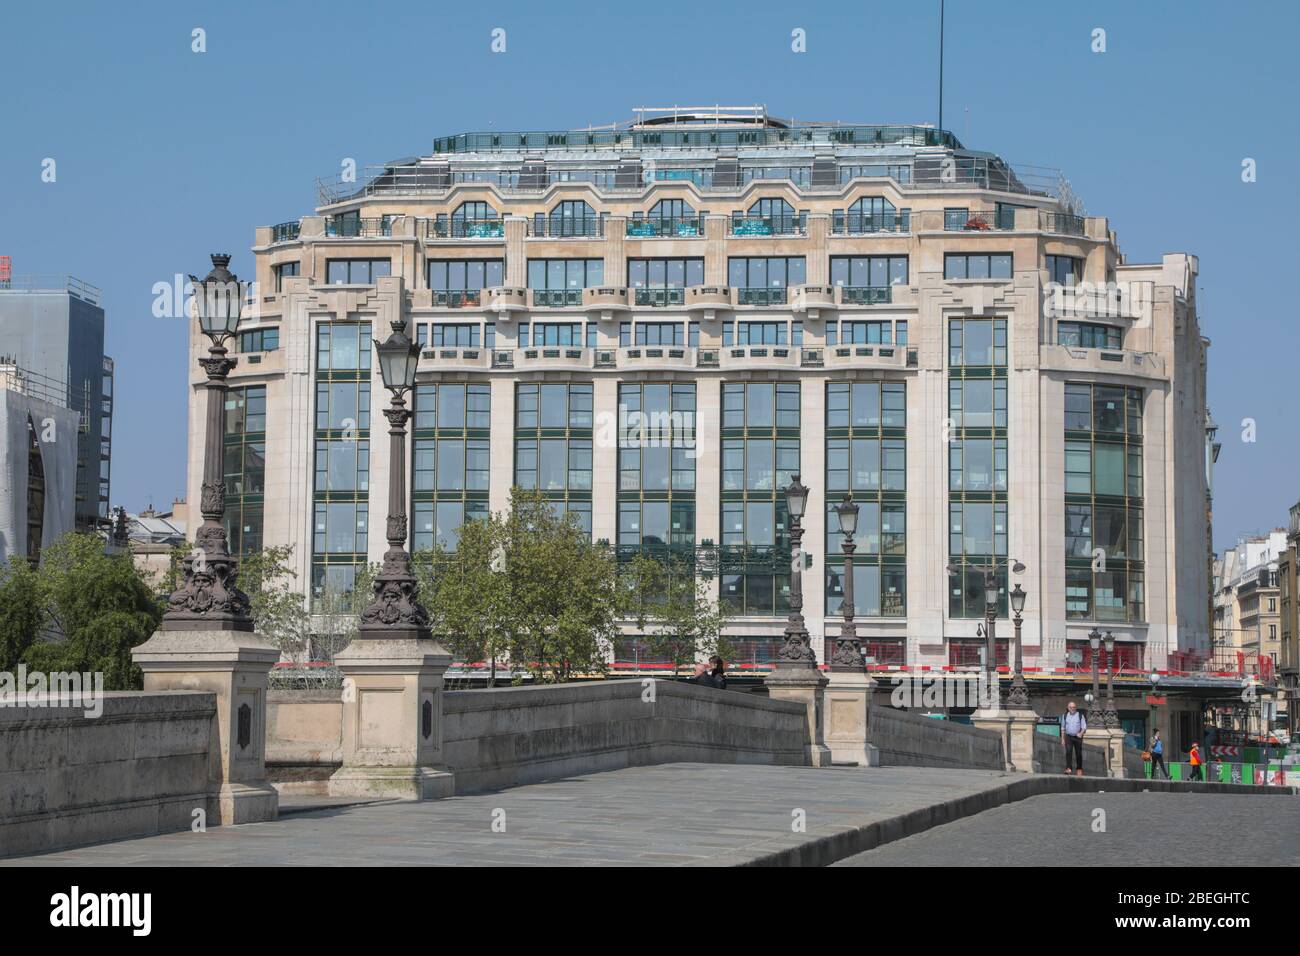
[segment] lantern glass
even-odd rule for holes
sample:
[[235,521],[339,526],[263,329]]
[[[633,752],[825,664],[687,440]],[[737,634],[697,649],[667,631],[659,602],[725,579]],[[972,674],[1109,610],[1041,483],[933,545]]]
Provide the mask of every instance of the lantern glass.
[[378,353],[381,376],[386,388],[399,395],[412,388],[414,384],[419,353],[419,347],[413,343],[400,331],[394,331],[384,342],[374,341]]
[[841,534],[852,537],[856,532],[856,527],[859,510],[857,504],[853,502],[851,498],[846,497],[835,509]]
[[800,475],[796,474],[792,476],[792,483],[787,487],[785,492],[788,511],[791,519],[798,520],[802,518],[805,511],[808,494],[808,488],[800,483]]
[[1017,615],[1023,611],[1025,604],[1027,593],[1023,591],[1019,583],[1017,583],[1009,596],[1010,603],[1013,610]]
[[1089,641],[1091,648],[1095,651],[1100,647],[1101,641],[1101,635],[1095,630],[1089,634]]
[[212,254],[213,268],[205,278],[201,280],[191,274],[190,278],[194,291],[194,302],[201,329],[215,344],[234,336],[240,323],[244,290],[237,277],[228,270],[229,256],[225,254]]

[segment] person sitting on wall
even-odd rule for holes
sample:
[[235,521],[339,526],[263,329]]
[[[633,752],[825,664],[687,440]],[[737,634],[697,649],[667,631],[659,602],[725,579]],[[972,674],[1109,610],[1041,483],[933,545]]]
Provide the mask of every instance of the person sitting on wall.
[[690,681],[706,687],[716,687],[717,686],[712,675],[709,671],[709,665],[701,661],[697,661],[694,666],[694,674]]

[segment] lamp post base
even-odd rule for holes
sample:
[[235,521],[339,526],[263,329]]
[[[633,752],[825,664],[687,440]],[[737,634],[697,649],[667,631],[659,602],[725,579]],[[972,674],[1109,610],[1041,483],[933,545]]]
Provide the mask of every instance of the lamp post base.
[[830,766],[832,754],[824,741],[822,728],[825,690],[828,681],[814,663],[792,662],[781,661],[764,680],[770,699],[795,701],[806,707],[808,735],[808,742],[805,749],[808,765],[816,767]]

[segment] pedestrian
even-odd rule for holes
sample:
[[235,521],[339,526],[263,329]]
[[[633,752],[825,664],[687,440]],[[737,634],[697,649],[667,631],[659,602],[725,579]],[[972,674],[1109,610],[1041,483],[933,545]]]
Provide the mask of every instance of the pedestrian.
[[1189,762],[1191,766],[1191,780],[1204,780],[1202,768],[1202,758],[1200,748],[1198,742],[1193,742],[1189,755]]
[[1163,743],[1159,729],[1155,729],[1149,747],[1152,765],[1151,779],[1156,779],[1157,771],[1163,773],[1166,779],[1171,779],[1163,758]]
[[713,677],[709,672],[709,665],[704,662],[700,661],[695,663],[694,668],[694,674],[690,681],[706,687],[716,687]]
[[716,654],[710,657],[711,670],[708,672],[712,680],[712,685],[717,689],[726,689],[727,683],[725,672],[725,663],[721,657]]
[[1083,714],[1077,710],[1075,701],[1068,701],[1066,712],[1060,718],[1061,733],[1065,750],[1065,775],[1073,773],[1079,776],[1083,775],[1083,761],[1082,740],[1087,728],[1087,721]]

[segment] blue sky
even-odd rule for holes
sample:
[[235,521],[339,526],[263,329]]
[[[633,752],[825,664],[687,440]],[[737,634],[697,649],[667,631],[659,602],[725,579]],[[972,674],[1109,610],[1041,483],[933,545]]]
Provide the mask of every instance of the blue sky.
[[[434,136],[467,130],[567,128],[626,119],[635,105],[764,103],[774,115],[867,122],[936,121],[938,2],[719,3],[427,3],[243,2],[192,4],[174,2],[10,4],[0,33],[0,253],[13,256],[15,273],[72,273],[103,288],[110,352],[118,362],[112,500],[134,510],[184,493],[186,339],[181,320],[152,317],[153,285],[178,273],[203,272],[210,250],[231,251],[235,272],[250,275],[253,226],[299,218],[315,204],[314,177],[336,174],[344,156],[362,165],[429,151]],[[1290,4],[1183,2],[1061,4],[948,0],[944,124],[970,147],[998,152],[1012,162],[1062,167],[1092,214],[1109,215],[1130,261],[1151,261],[1167,251],[1193,251],[1201,260],[1201,322],[1210,350],[1210,400],[1224,446],[1216,476],[1215,544],[1228,546],[1238,534],[1280,525],[1299,494],[1300,428],[1287,394],[1300,352],[1300,326],[1287,282],[1298,274],[1291,229],[1297,221],[1296,7]],[[1242,158],[1257,160],[1258,182],[1241,183]],[[191,30],[206,29],[207,53],[191,52]],[[40,181],[45,157],[57,159],[57,183]],[[506,29],[506,53],[490,51],[491,30]],[[1107,53],[1091,52],[1091,31],[1106,29]],[[794,28],[807,31],[807,53],[790,51]],[[1241,441],[1244,418],[1257,422],[1257,441]]]

